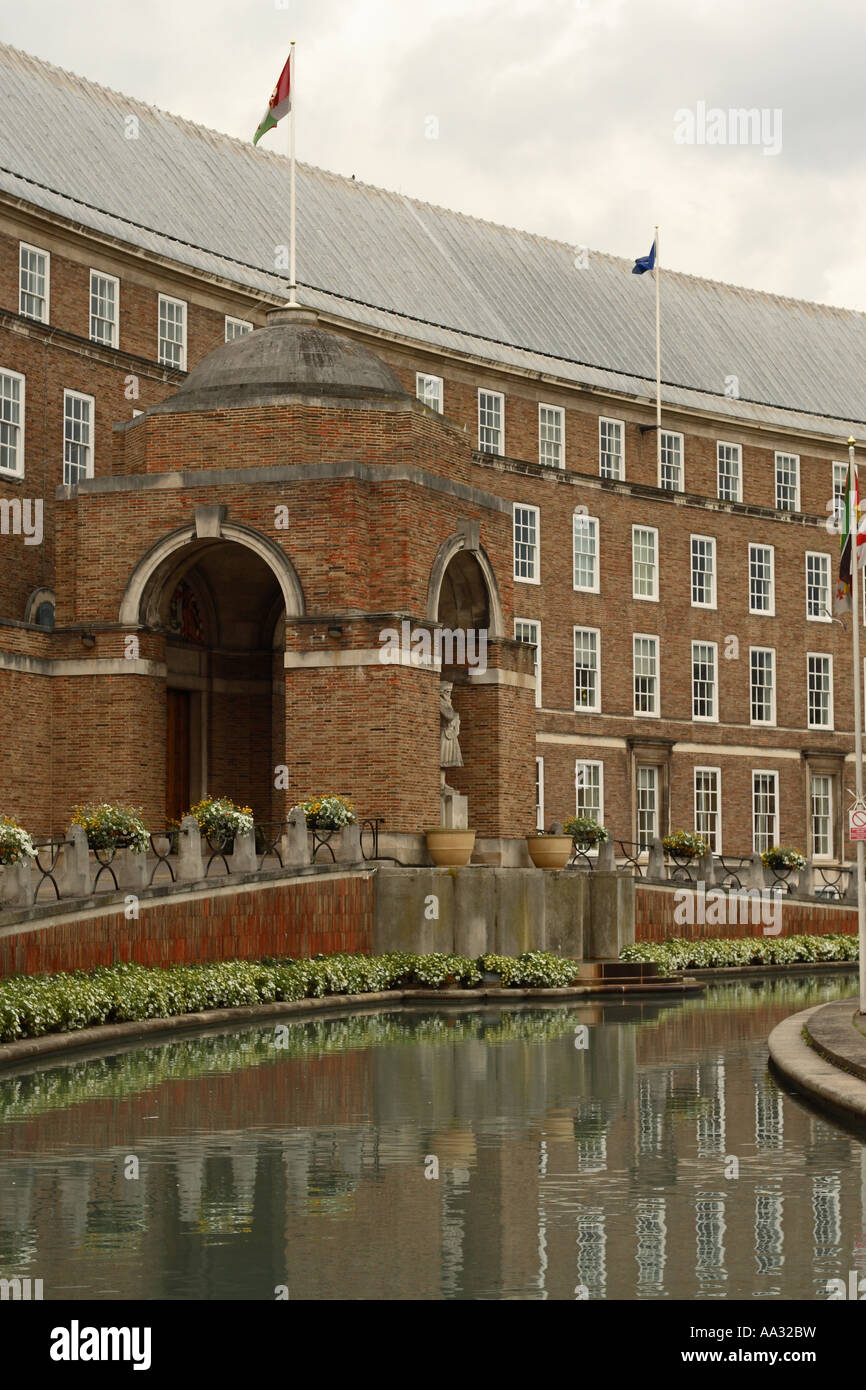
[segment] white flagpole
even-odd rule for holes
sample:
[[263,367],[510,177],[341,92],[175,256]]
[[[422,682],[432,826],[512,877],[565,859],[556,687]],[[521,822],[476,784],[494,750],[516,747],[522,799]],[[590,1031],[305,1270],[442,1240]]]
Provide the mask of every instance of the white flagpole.
[[296,92],[295,83],[295,41],[291,41],[290,52],[290,126],[289,134],[290,154],[290,305],[297,305],[296,283],[296,175],[295,130]]
[[[860,620],[860,585],[862,581],[858,564],[859,513],[855,506],[855,499],[858,495],[857,478],[853,438],[849,438],[849,522],[851,530],[852,635],[853,655],[855,746],[855,796],[858,803],[863,801],[863,718],[861,697]],[[861,1014],[866,1013],[866,878],[864,874],[864,840],[857,840],[857,862],[858,937],[859,943],[859,1009]]]
[[660,270],[659,247],[659,228],[656,224],[655,231],[655,268],[656,334],[656,380],[657,390],[656,413],[657,449],[657,483],[661,486],[662,468],[661,404],[661,348],[660,325]]

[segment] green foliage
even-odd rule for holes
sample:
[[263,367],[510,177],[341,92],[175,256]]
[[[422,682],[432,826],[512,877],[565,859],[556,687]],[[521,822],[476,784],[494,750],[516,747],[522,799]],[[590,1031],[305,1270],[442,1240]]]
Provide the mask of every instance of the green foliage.
[[206,797],[191,807],[189,812],[197,821],[200,831],[214,843],[232,841],[236,835],[247,832],[253,828],[253,815],[250,806],[239,807],[230,797]]
[[584,816],[577,816],[566,820],[563,824],[564,832],[572,837],[573,844],[580,848],[591,848],[609,839],[609,831],[592,817]]
[[828,935],[797,935],[786,937],[724,938],[696,940],[673,938],[663,942],[643,942],[623,947],[620,959],[630,962],[656,962],[662,974],[675,973],[690,968],[717,968],[752,965],[781,965],[799,962],[842,962],[858,960],[858,938],[851,935],[832,934]]
[[10,817],[0,815],[0,865],[9,865],[35,858],[36,852],[30,834],[21,827],[19,823]]
[[503,987],[528,988],[557,988],[574,984],[579,964],[572,960],[560,958],[550,953],[530,950],[515,958],[488,954],[481,957],[479,963],[482,969],[500,975]]
[[304,813],[308,829],[334,830],[355,822],[357,818],[353,804],[347,798],[334,794],[311,798],[298,804]]
[[113,850],[130,847],[135,853],[146,853],[149,848],[149,833],[141,818],[139,809],[117,804],[100,803],[78,805],[73,808],[71,823],[81,825],[85,831],[89,848],[96,850]]
[[784,869],[801,870],[806,867],[806,858],[802,853],[792,848],[777,845],[762,853],[761,858],[763,864],[772,869]]
[[706,841],[698,834],[680,830],[663,837],[662,844],[665,851],[678,856],[687,858],[700,857],[707,853],[709,847]]

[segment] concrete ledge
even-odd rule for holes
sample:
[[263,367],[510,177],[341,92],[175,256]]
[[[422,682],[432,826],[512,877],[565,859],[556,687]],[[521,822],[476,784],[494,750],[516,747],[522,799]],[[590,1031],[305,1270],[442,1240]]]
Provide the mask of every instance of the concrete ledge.
[[803,1028],[810,1034],[816,1016],[828,1009],[846,1011],[850,1020],[857,1006],[855,998],[826,1005],[818,1005],[796,1014],[780,1023],[771,1033],[767,1044],[774,1069],[798,1092],[822,1108],[842,1116],[866,1120],[866,1081],[842,1070],[804,1040]]

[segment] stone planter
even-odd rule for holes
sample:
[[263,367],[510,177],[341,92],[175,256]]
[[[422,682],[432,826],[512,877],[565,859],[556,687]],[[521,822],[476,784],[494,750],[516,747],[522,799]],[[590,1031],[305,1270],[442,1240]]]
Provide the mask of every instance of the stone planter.
[[426,831],[426,845],[435,865],[439,867],[463,867],[469,864],[474,846],[476,834],[475,830],[456,829],[440,827]]
[[32,860],[26,859],[12,864],[0,864],[0,911],[11,907],[28,905],[33,902],[34,892],[33,883]]
[[526,837],[527,849],[534,866],[543,869],[563,869],[571,856],[573,848],[572,838],[568,835],[539,835]]

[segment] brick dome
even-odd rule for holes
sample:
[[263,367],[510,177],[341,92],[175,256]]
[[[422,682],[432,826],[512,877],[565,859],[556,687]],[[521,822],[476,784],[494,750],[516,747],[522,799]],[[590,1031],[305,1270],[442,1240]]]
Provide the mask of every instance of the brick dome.
[[266,326],[223,344],[202,360],[192,371],[176,393],[149,409],[148,414],[187,412],[282,404],[300,399],[366,405],[388,402],[404,403],[410,399],[396,374],[372,351],[349,338],[320,326],[315,311],[289,307],[270,311]]

